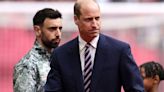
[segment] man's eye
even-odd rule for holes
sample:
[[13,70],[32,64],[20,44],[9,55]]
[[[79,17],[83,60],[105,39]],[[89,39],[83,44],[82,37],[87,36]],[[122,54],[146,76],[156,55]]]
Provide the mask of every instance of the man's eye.
[[85,19],[85,21],[91,21],[92,19],[93,18],[89,18]]
[[59,27],[60,30],[62,30],[62,27]]
[[94,18],[97,20],[98,20],[101,18],[99,17]]

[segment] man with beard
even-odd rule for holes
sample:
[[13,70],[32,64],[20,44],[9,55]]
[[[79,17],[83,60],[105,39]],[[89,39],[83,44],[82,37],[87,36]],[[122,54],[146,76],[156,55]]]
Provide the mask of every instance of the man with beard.
[[52,52],[54,48],[58,47],[59,44],[61,39],[62,20],[62,15],[58,10],[54,10],[50,8],[47,8],[40,10],[37,12],[33,18],[33,27],[36,35],[36,39],[32,48],[19,62],[19,63],[15,65],[14,69],[13,82],[14,92],[44,92],[44,90],[43,86],[44,86],[46,81],[47,75],[50,69],[50,64],[49,60],[51,53]]

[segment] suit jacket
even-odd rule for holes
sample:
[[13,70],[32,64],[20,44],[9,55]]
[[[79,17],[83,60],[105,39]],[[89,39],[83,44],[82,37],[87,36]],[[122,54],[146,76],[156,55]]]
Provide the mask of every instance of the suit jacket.
[[[98,41],[97,49],[95,55],[94,63],[93,68],[91,82],[91,92],[121,92],[121,86],[123,86],[125,91],[126,92],[144,92],[143,82],[141,77],[137,66],[134,60],[130,50],[130,46],[127,44],[107,36],[100,34],[100,37]],[[82,74],[80,58],[79,49],[79,45],[78,38],[76,38],[71,41],[65,44],[54,50],[54,51],[51,57],[51,65],[50,63],[51,69],[47,78],[47,82],[45,86],[45,92],[84,92],[83,80],[83,76]]]

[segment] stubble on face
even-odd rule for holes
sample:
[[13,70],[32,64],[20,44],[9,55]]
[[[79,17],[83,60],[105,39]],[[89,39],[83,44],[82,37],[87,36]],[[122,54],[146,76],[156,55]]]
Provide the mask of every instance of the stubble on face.
[[53,39],[49,41],[47,40],[42,40],[43,43],[46,47],[52,49],[50,48],[55,48],[59,46],[60,40],[58,37],[57,39]]
[[61,35],[62,23],[61,18],[56,18],[58,19],[47,19],[44,21],[44,25],[41,30],[42,30],[42,33],[41,40],[43,44],[46,48],[50,49],[58,47],[59,44],[61,40]]

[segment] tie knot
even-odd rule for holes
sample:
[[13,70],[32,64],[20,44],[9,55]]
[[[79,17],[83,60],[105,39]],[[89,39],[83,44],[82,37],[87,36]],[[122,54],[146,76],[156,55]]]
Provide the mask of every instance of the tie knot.
[[84,46],[87,48],[88,48],[92,45],[89,43],[88,43]]

